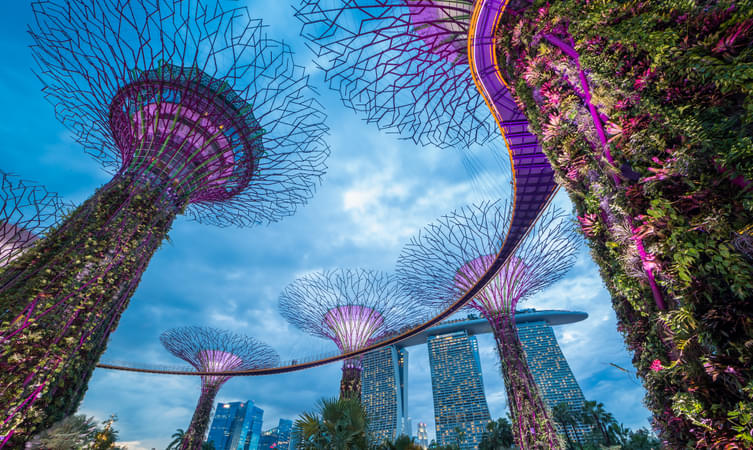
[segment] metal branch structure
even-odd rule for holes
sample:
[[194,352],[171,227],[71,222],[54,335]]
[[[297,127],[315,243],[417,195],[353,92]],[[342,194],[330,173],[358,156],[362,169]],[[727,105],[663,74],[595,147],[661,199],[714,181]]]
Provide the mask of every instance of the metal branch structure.
[[36,242],[51,227],[59,222],[68,206],[61,200],[57,194],[47,191],[44,187],[23,180],[13,175],[0,170],[0,270]]
[[[279,297],[279,309],[282,316],[299,329],[314,336],[332,340],[344,354],[363,348],[381,336],[400,330],[414,322],[420,305],[405,295],[394,274],[364,269],[337,269],[329,271],[315,273],[299,278],[285,288]],[[344,360],[340,392],[341,397],[352,396],[359,398],[361,393],[360,376],[362,368],[360,356]]]
[[[279,363],[279,357],[271,347],[252,338],[227,331],[206,327],[190,326],[170,329],[160,334],[160,341],[169,352],[187,362],[199,372],[224,372],[236,370],[246,370],[273,366]],[[204,374],[201,378],[201,394],[190,424],[181,443],[181,450],[197,450],[201,448],[208,425],[215,397],[222,385],[232,377],[225,375],[208,376]]]
[[302,35],[311,41],[331,87],[338,91],[345,105],[364,115],[367,121],[421,144],[432,144],[443,147],[467,146],[473,143],[484,143],[498,136],[489,110],[477,90],[468,67],[467,50],[468,23],[474,3],[463,0],[454,1],[406,0],[304,0],[296,11],[296,15],[303,23]]
[[[515,326],[515,312],[517,304],[561,278],[574,263],[577,249],[574,228],[562,212],[549,207],[496,276],[465,306],[479,311],[491,324],[497,345],[511,413],[514,422],[516,442],[521,449],[562,448],[552,421],[530,371]],[[494,253],[504,237],[504,230],[511,218],[512,206],[502,200],[464,207],[445,216],[425,228],[405,246],[397,262],[397,273],[400,281],[411,296],[426,304],[442,308],[456,301],[488,271],[495,259]]]
[[321,110],[302,67],[294,65],[290,48],[263,35],[261,22],[250,18],[245,8],[225,10],[217,4],[163,0],[56,0],[33,3],[35,22],[29,30],[34,40],[33,50],[46,97],[55,105],[57,115],[74,133],[79,143],[115,175],[41,243],[15,260],[0,274],[0,435],[5,436],[0,443],[20,441],[77,409],[92,371],[154,252],[158,248],[179,213],[207,224],[244,226],[275,221],[292,213],[313,194],[329,151],[322,139],[327,130]]
[[484,253],[497,256],[479,280],[482,284],[494,278],[496,273],[504,266],[551,200],[557,189],[550,164],[543,152],[538,138],[529,128],[529,123],[510,91],[497,63],[495,47],[497,26],[507,0],[448,1],[435,0],[303,0],[295,15],[303,22],[302,34],[312,42],[331,86],[338,91],[345,104],[366,114],[367,119],[418,143],[436,145],[442,147],[486,142],[497,135],[494,129],[495,122],[509,153],[513,175],[513,203],[510,222],[503,224],[505,232],[497,242],[499,246]]

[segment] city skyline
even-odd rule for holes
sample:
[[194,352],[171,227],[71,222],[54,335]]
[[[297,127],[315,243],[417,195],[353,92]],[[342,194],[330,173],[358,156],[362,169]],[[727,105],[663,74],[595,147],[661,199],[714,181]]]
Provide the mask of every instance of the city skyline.
[[[391,271],[402,243],[414,232],[455,205],[465,204],[481,195],[464,169],[464,159],[458,152],[423,149],[380,132],[334,102],[318,77],[314,75],[332,123],[339,125],[328,140],[333,149],[329,172],[311,204],[277,225],[249,230],[217,229],[179,220],[152,263],[108,347],[105,359],[173,365],[175,360],[157,344],[162,321],[172,326],[203,324],[248,333],[274,345],[284,359],[333,350],[335,346],[307,337],[286,325],[275,311],[276,299],[283,286],[300,275],[323,268],[363,266]],[[2,112],[2,131],[9,138],[2,150],[4,170],[44,185],[68,201],[79,202],[108,179],[52,115],[53,107],[42,98],[39,83],[29,69],[32,65],[25,28],[30,19],[29,5],[7,4],[4,10],[0,40],[8,62],[1,70],[3,96],[19,108]],[[630,370],[630,359],[618,334],[608,296],[583,245],[575,270],[567,278],[530,301],[530,306],[587,310],[593,319],[556,334],[577,378],[583,382],[586,398],[604,402],[617,418],[633,428],[648,426],[648,414],[641,404],[643,390],[630,376],[609,366],[609,362]],[[98,369],[93,377],[80,412],[103,420],[112,413],[118,414],[121,440],[134,449],[166,446],[176,428],[185,427],[194,408],[199,382],[198,378],[131,374]],[[330,380],[339,377],[340,368],[336,364],[291,374],[230,380],[216,400],[223,402],[253,397],[271,422],[313,409],[316,399],[337,394]],[[304,59],[312,58],[291,25],[290,3],[272,4],[226,1],[227,6],[251,5],[253,14],[264,19],[270,33],[285,38]],[[433,428],[426,351],[410,350],[411,417]],[[504,396],[496,367],[482,368],[492,418],[505,414]],[[492,343],[483,336],[478,337],[481,360],[491,355]],[[491,175],[507,186],[509,177],[504,168]],[[555,202],[569,208],[566,196],[560,193]],[[169,275],[175,283],[164,283]]]

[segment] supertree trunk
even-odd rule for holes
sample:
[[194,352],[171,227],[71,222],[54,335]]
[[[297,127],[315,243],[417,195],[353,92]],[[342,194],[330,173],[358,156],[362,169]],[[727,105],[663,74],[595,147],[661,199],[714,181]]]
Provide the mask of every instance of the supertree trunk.
[[512,419],[516,443],[522,450],[535,449],[563,449],[552,421],[528,366],[523,348],[518,336],[513,314],[505,314],[487,315],[487,319],[492,326],[499,354],[501,369],[505,384],[510,411]]
[[206,386],[202,386],[202,392],[198,402],[190,424],[181,444],[181,450],[199,450],[201,449],[210,419],[211,412],[215,398],[220,387],[219,385],[210,385]]
[[100,189],[44,240],[12,263],[0,275],[0,403],[1,434],[12,443],[27,440],[36,430],[45,428],[76,410],[97,361],[105,349],[108,337],[115,328],[150,259],[163,240],[182,204],[170,195],[169,188],[151,189],[148,180],[121,172],[111,181]]
[[654,414],[654,423],[670,446],[708,448],[750,445],[751,423],[735,419],[753,408],[751,389],[753,360],[748,344],[753,338],[753,257],[740,242],[746,238],[753,215],[753,172],[751,164],[751,95],[736,73],[753,60],[753,19],[747,2],[630,2],[562,0],[525,9],[509,7],[498,31],[498,61],[516,99],[537,134],[561,184],[568,190],[616,310],[618,322],[648,392],[646,402]]
[[362,362],[360,357],[345,359],[342,369],[342,375],[340,389],[340,398],[353,398],[361,400],[361,384]]

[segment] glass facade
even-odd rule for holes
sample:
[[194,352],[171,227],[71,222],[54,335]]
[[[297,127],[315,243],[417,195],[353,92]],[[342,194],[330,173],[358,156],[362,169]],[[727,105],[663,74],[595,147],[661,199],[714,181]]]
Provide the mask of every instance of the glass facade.
[[479,358],[477,341],[464,330],[455,332],[428,337],[427,341],[431,374],[437,441],[441,445],[453,444],[459,441],[461,449],[477,449],[487,425],[491,420],[485,396]]
[[285,419],[280,419],[278,426],[266,431],[262,432],[259,442],[258,450],[266,450],[270,449],[283,450],[288,450],[290,447],[290,440],[293,421]]
[[[517,323],[518,334],[526,354],[526,358],[533,375],[534,380],[537,384],[547,406],[552,408],[559,403],[564,402],[568,404],[573,411],[582,411],[585,400],[584,396],[558,344],[552,327],[544,321]],[[575,431],[582,440],[591,430],[589,425],[580,424]]]
[[429,446],[428,434],[426,428],[426,423],[420,421],[417,426],[417,431],[416,442],[425,449]]
[[400,434],[407,434],[411,430],[404,430],[410,427],[410,423],[407,417],[407,384],[408,354],[407,350],[393,346],[389,346],[365,354],[362,361],[363,365],[362,375],[362,403],[369,418],[369,430],[375,443],[380,443],[386,440],[393,440]]
[[208,436],[207,442],[212,442],[216,450],[256,450],[260,440],[263,415],[263,410],[255,406],[252,401],[242,402],[218,403]]

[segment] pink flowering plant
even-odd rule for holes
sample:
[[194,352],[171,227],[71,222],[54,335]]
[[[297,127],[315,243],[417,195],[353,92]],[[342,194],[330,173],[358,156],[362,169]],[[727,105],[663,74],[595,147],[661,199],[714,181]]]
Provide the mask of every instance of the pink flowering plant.
[[581,227],[610,294],[622,333],[647,390],[646,403],[654,415],[654,424],[670,448],[750,448],[753,435],[753,257],[746,239],[753,216],[753,77],[746,68],[753,64],[753,6],[750,1],[682,2],[676,0],[638,1],[561,1],[509,2],[498,31],[498,62],[515,98],[537,134],[561,184],[571,196]]

